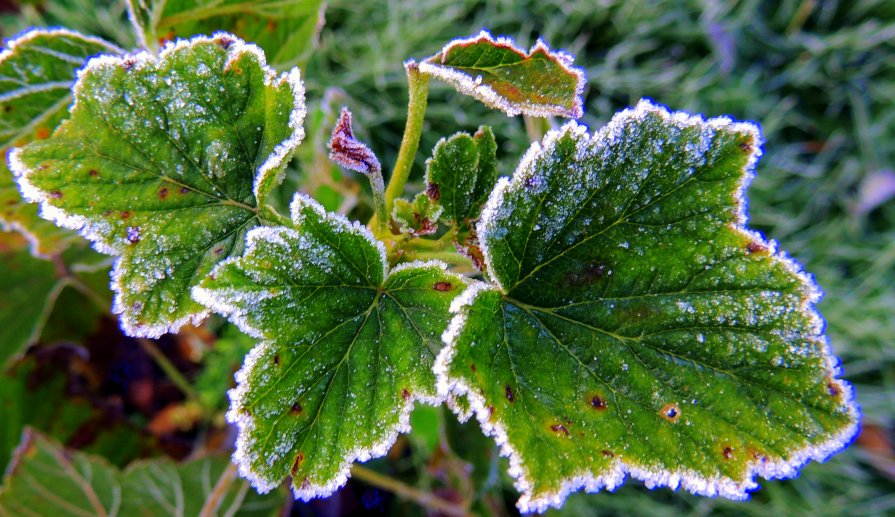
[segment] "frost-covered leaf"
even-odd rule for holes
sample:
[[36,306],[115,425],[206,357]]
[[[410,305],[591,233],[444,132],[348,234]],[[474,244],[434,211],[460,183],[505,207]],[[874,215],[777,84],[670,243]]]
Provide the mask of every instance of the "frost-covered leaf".
[[393,209],[392,218],[397,224],[400,232],[416,236],[428,235],[436,232],[438,219],[443,212],[443,207],[430,199],[426,193],[418,193],[412,202],[400,198],[395,200]]
[[461,93],[472,96],[490,107],[504,111],[510,116],[524,114],[538,117],[557,116],[577,118],[582,115],[582,94],[585,82],[582,70],[572,66],[573,58],[566,53],[551,51],[541,39],[527,52],[517,47],[510,38],[494,38],[484,29],[478,36],[451,41],[437,54],[420,63],[419,68],[421,72],[440,78],[450,83]]
[[28,237],[32,244],[32,251],[35,255],[48,256],[62,251],[75,237],[72,232],[62,229],[40,218],[37,214],[38,208],[22,199],[5,162],[7,147],[14,145],[21,145],[35,139],[47,138],[62,119],[67,115],[71,97],[70,91],[78,69],[92,56],[104,53],[122,53],[122,50],[107,42],[63,29],[35,29],[7,42],[0,56],[0,150],[4,160],[0,165],[0,229],[19,231]]
[[20,355],[28,346],[36,341],[51,310],[65,283],[57,274],[56,267],[51,261],[34,258],[17,235],[8,233],[0,235],[0,279],[2,279],[2,297],[0,297],[0,368],[4,367],[14,358]]
[[491,128],[481,126],[474,136],[463,133],[459,133],[449,138],[440,140],[433,151],[433,155],[427,162],[426,178],[427,187],[426,192],[431,199],[443,206],[442,221],[453,223],[463,230],[468,229],[471,221],[477,218],[481,209],[497,180],[496,143]]
[[195,34],[210,33],[221,30],[231,32],[247,41],[257,44],[267,53],[271,65],[280,69],[303,64],[310,56],[324,20],[325,0],[254,0],[128,0],[129,15],[144,46],[152,47],[178,37],[189,37]]
[[41,215],[90,239],[98,250],[120,257],[114,269],[115,311],[122,314],[122,326],[131,335],[156,336],[202,318],[207,311],[190,299],[189,290],[221,260],[241,253],[245,233],[259,221],[258,207],[269,192],[282,178],[283,170],[302,137],[303,93],[297,70],[278,76],[267,66],[259,49],[223,33],[211,38],[200,37],[170,45],[157,57],[145,53],[121,58],[107,56],[91,60],[81,72],[71,116],[51,137],[10,152],[10,164],[26,197],[41,204]]
[[296,496],[305,499],[328,495],[346,482],[350,463],[384,455],[399,433],[408,431],[409,412],[415,401],[437,402],[432,364],[441,344],[439,337],[447,325],[449,304],[464,286],[463,279],[447,272],[440,263],[411,263],[388,270],[384,247],[364,227],[333,214],[327,214],[317,202],[299,193],[291,205],[295,228],[256,228],[249,233],[246,255],[223,263],[193,292],[196,298],[231,319],[246,332],[261,339],[237,375],[238,387],[230,393],[231,403],[228,419],[240,426],[235,457],[241,472],[261,491],[269,490],[291,474]]
[[213,456],[178,464],[165,460],[142,461],[131,465],[123,472],[99,457],[80,452],[66,451],[60,444],[29,428],[25,432],[0,490],[0,516],[39,515],[91,516],[100,515],[152,516],[159,515],[183,516],[190,515],[227,516],[272,515],[282,503],[282,494],[257,496],[246,482],[233,478],[233,473],[227,470],[229,463],[227,457]]
[[744,189],[759,153],[760,138],[754,125],[671,113],[646,101],[620,114],[592,137],[573,121],[532,147],[511,180],[501,180],[483,211],[478,231],[493,284],[477,284],[455,301],[453,319],[436,366],[441,392],[466,393],[484,430],[500,443],[522,496],[517,506],[527,512],[560,505],[570,490],[615,489],[628,474],[653,486],[682,487],[697,494],[742,499],[757,486],[754,477],[791,477],[808,460],[822,460],[843,447],[856,432],[858,414],[849,385],[843,381],[814,306],[820,294],[811,277],[772,243],[746,228]]

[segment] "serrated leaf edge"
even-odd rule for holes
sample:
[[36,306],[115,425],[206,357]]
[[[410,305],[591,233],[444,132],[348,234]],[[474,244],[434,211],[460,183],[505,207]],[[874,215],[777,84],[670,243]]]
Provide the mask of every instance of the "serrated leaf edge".
[[[238,467],[240,475],[249,481],[259,493],[266,493],[278,486],[280,481],[274,482],[264,479],[252,470],[247,438],[255,424],[253,418],[236,410],[249,388],[248,374],[269,348],[274,346],[273,342],[264,338],[262,330],[251,324],[243,311],[235,305],[226,303],[216,296],[214,290],[197,286],[191,291],[194,300],[225,316],[247,334],[262,340],[246,356],[243,365],[235,375],[237,387],[228,391],[232,406],[226,415],[227,421],[236,425],[239,429],[233,461]],[[295,497],[304,501],[331,495],[346,483],[349,477],[351,464],[356,461],[362,462],[386,455],[399,435],[410,431],[410,413],[417,401],[434,406],[440,405],[446,399],[435,390],[434,397],[415,392],[404,402],[399,414],[399,422],[382,440],[367,447],[358,447],[344,456],[337,475],[324,485],[292,486]],[[324,220],[329,220],[349,231],[365,238],[378,249],[383,266],[383,286],[387,283],[391,275],[413,268],[436,268],[442,272],[448,272],[447,264],[440,261],[415,261],[401,264],[389,270],[385,247],[366,227],[339,214],[327,212],[322,205],[308,195],[296,193],[291,206],[291,214],[296,228],[300,228],[303,218],[302,209],[310,207]],[[259,227],[251,230],[247,235],[246,256],[250,254],[260,241],[282,242],[282,234],[297,236],[298,230],[285,227]],[[240,257],[231,257],[215,266],[211,276]],[[462,276],[452,274],[460,284],[467,284]]]
[[[39,28],[32,28],[5,40],[4,48],[0,54],[0,66],[9,59],[15,57],[16,52],[21,45],[28,43],[39,37],[50,36],[70,37],[107,47],[112,52],[123,54],[124,50],[109,42],[97,37],[86,35],[70,30],[62,28],[45,29]],[[37,258],[48,259],[52,256],[40,251],[41,243],[39,237],[30,231],[23,225],[16,221],[9,221],[0,216],[0,231],[14,231],[25,237],[28,242],[31,255]],[[0,95],[0,101],[8,101],[27,94],[54,89],[71,89],[74,78],[72,82],[60,82],[44,83],[40,85],[22,88]],[[40,119],[46,118],[43,114]],[[68,59],[59,57],[64,60],[69,61]]]
[[[263,73],[265,86],[274,87],[288,83],[295,99],[294,107],[290,115],[289,127],[293,129],[293,134],[278,145],[256,172],[253,188],[256,198],[261,184],[270,174],[290,159],[304,136],[302,124],[305,115],[304,90],[297,68],[278,75],[276,71],[267,65],[264,52],[254,44],[248,43],[228,33],[219,32],[209,36],[201,36],[169,42],[157,56],[145,51],[129,56],[100,55],[89,60],[85,66],[78,71],[77,80],[72,89],[74,102],[70,110],[75,111],[82,86],[81,78],[95,69],[121,66],[127,61],[127,67],[138,67],[161,63],[172,53],[202,43],[212,43],[226,39],[228,59],[225,68],[247,52],[256,58]],[[155,324],[140,323],[129,314],[122,299],[122,294],[125,288],[121,281],[121,254],[113,247],[101,241],[112,231],[108,224],[91,220],[87,217],[68,213],[49,204],[49,196],[32,184],[28,178],[36,171],[27,167],[21,160],[22,147],[15,147],[8,152],[8,163],[24,199],[40,204],[40,216],[62,227],[73,230],[90,241],[96,251],[118,257],[113,266],[110,287],[115,294],[113,302],[112,312],[120,315],[121,328],[130,336],[156,338],[168,332],[175,333],[184,325],[201,323],[210,313],[208,309],[193,313],[167,323]],[[281,179],[286,171],[280,170],[275,181]]]
[[418,64],[420,72],[436,77],[452,85],[460,92],[475,98],[488,106],[505,112],[508,116],[513,117],[522,114],[538,117],[560,116],[579,119],[583,114],[583,101],[582,96],[586,82],[583,69],[572,66],[574,58],[565,52],[551,50],[540,37],[527,53],[518,47],[512,39],[507,37],[493,37],[489,31],[483,29],[478,35],[453,40],[444,46],[439,54],[444,57],[452,47],[465,45],[482,41],[488,41],[496,46],[505,47],[526,58],[531,56],[538,51],[543,51],[555,58],[564,70],[577,77],[576,95],[573,107],[569,109],[558,106],[523,103],[519,104],[508,101],[486,84],[476,82],[475,78],[453,69],[425,60]]
[[[747,220],[745,191],[754,175],[754,168],[761,153],[761,137],[759,128],[751,122],[735,122],[726,117],[705,118],[683,112],[670,112],[664,107],[643,99],[635,106],[615,115],[608,124],[589,137],[585,127],[573,121],[547,134],[542,143],[532,143],[511,179],[501,178],[485,206],[477,229],[488,270],[492,270],[492,258],[485,239],[492,216],[498,212],[508,188],[522,184],[534,174],[532,163],[542,153],[549,153],[560,138],[568,134],[576,139],[579,156],[591,147],[602,145],[618,135],[625,123],[653,114],[680,127],[706,124],[716,129],[725,129],[753,134],[754,143],[734,199],[737,209],[735,222],[730,227],[768,248],[770,256],[789,270],[809,292],[800,308],[814,320],[811,330],[820,343],[830,380],[839,389],[843,406],[847,407],[852,423],[824,442],[793,451],[788,461],[751,461],[741,482],[722,477],[708,478],[688,470],[656,470],[629,464],[617,458],[608,473],[596,477],[586,471],[565,480],[557,491],[533,498],[531,476],[520,455],[509,442],[506,428],[498,421],[493,423],[485,398],[461,379],[450,376],[450,363],[456,352],[456,341],[463,329],[467,315],[466,311],[484,291],[494,291],[503,295],[506,291],[494,277],[492,284],[477,282],[454,300],[451,306],[452,319],[442,338],[445,344],[433,367],[439,394],[447,399],[452,396],[467,396],[472,410],[485,434],[494,438],[502,456],[508,457],[510,465],[508,473],[515,479],[514,486],[521,494],[516,506],[523,513],[546,511],[550,507],[560,508],[569,494],[583,488],[586,492],[611,491],[621,485],[627,476],[643,481],[648,488],[665,487],[675,490],[682,488],[692,493],[711,497],[718,496],[736,500],[747,500],[750,492],[759,487],[755,476],[771,479],[792,478],[809,461],[822,462],[851,443],[859,431],[861,414],[851,384],[837,378],[842,372],[824,330],[825,322],[814,306],[823,294],[811,275],[805,272],[800,264],[778,249],[776,242],[766,241],[761,234],[746,227]],[[458,407],[455,403],[451,409],[457,413]]]

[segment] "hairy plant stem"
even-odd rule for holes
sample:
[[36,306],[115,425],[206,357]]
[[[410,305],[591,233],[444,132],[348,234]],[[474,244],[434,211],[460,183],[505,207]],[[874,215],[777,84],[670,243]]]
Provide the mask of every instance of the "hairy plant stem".
[[470,515],[466,509],[459,505],[441,498],[431,493],[419,490],[404,483],[359,465],[351,466],[351,476],[368,484],[392,493],[398,496],[412,501],[426,508],[442,512],[447,515],[458,516]]
[[[409,86],[409,94],[408,113],[401,145],[385,194],[386,225],[394,204],[394,200],[402,194],[413,164],[419,145],[426,110],[429,87],[429,76],[420,73],[417,63],[410,61],[405,64]],[[371,227],[377,227],[380,223],[373,223]]]
[[161,352],[153,341],[145,338],[138,338],[137,340],[141,347],[153,360],[176,386],[181,390],[189,401],[198,402],[199,399],[198,394],[190,383],[165,355]]

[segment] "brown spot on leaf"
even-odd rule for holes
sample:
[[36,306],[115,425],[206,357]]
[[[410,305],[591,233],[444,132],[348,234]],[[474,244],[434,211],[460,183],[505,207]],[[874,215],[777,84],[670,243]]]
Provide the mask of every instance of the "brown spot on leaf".
[[475,364],[473,363],[471,363],[470,366],[471,371],[474,373],[477,371],[477,368]]
[[277,25],[276,21],[272,18],[268,18],[266,24],[266,30],[270,32],[274,32],[276,30],[277,26]]
[[97,170],[95,169],[91,169],[90,171],[89,169],[88,175],[91,177],[97,177],[99,174]]
[[443,292],[450,291],[453,289],[453,285],[449,282],[445,282],[441,281],[443,282],[438,282],[434,284],[433,289],[437,291]]
[[121,219],[128,219],[131,215],[131,213],[129,211],[125,210],[126,211],[122,211],[120,214]]
[[7,113],[11,112],[14,109],[12,105],[8,104],[4,106],[4,111]]
[[299,415],[303,412],[303,408],[300,404],[300,403],[297,402],[292,405],[290,409],[290,413],[293,415]]
[[591,400],[591,405],[595,410],[600,411],[606,410],[608,406],[606,401],[598,395],[594,395]]
[[562,424],[552,424],[550,427],[551,431],[552,431],[557,434],[563,434],[567,437],[571,435],[571,434],[567,428]]
[[411,398],[411,394],[409,390],[407,388],[403,388],[402,391],[401,395],[402,397],[405,401],[410,399]]
[[303,454],[300,450],[295,456],[290,472],[294,478],[297,473],[301,463],[302,463],[304,458]]
[[488,418],[491,419],[491,418],[494,414],[495,410],[495,408],[493,405],[489,405],[487,409],[488,411]]
[[220,35],[216,40],[219,46],[227,50],[235,41],[234,39],[226,35]]
[[182,187],[179,189],[179,193],[182,195],[186,194],[190,192],[190,189],[187,187]]
[[752,151],[752,144],[749,142],[741,142],[739,145],[740,149],[748,153]]
[[427,183],[426,194],[432,201],[440,201],[440,189],[438,183]]
[[610,451],[605,449],[601,451],[601,452],[604,457],[610,458],[614,457],[614,453],[613,453]]
[[38,139],[45,139],[49,137],[51,133],[50,129],[46,127],[42,126],[41,126],[36,129],[35,133],[35,137]]
[[756,242],[757,241],[753,241],[747,244],[747,249],[750,253],[767,252],[768,248],[760,243]]
[[279,366],[281,363],[281,359],[279,354],[277,354],[273,357],[273,361],[274,365]]
[[169,196],[169,191],[168,187],[163,187],[159,190],[158,195],[159,199],[165,199]]
[[63,196],[62,192],[58,190],[54,190],[49,192],[49,196],[54,199],[61,199]]
[[729,460],[733,458],[734,456],[733,452],[734,452],[733,448],[729,446],[727,446],[723,448],[722,454],[725,460]]
[[842,389],[840,385],[832,379],[827,379],[827,390],[830,395],[834,397],[838,397],[842,393]]
[[514,403],[515,399],[515,396],[513,391],[510,385],[506,384],[508,385],[505,385],[505,395],[506,399],[511,403]]
[[660,411],[661,416],[668,421],[673,423],[677,422],[680,416],[680,410],[677,404],[673,403],[669,403],[662,407]]
[[217,247],[219,248],[215,248],[213,251],[215,255],[219,255],[223,252],[223,248],[221,247]]

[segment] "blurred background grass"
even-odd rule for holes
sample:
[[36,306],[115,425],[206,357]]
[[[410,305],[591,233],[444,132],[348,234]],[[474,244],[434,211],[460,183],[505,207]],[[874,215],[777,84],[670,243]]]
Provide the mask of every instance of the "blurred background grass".
[[[662,489],[651,492],[631,481],[613,494],[573,495],[559,514],[679,515],[733,514],[768,515],[895,515],[895,471],[891,443],[895,405],[895,204],[885,196],[895,181],[895,1],[889,0],[826,1],[822,0],[744,1],[550,0],[476,2],[467,0],[330,0],[317,52],[305,70],[310,105],[318,105],[328,87],[341,88],[359,131],[386,164],[392,163],[401,138],[406,108],[406,86],[402,61],[431,55],[452,38],[474,34],[484,27],[529,46],[541,35],[551,47],[567,50],[588,73],[584,123],[595,129],[617,112],[645,96],[672,108],[759,122],[766,141],[755,179],[748,192],[750,225],[775,240],[814,275],[827,294],[819,307],[827,322],[830,339],[862,406],[864,430],[858,444],[822,464],[808,465],[796,480],[767,482],[748,504],[701,498]],[[509,119],[434,82],[415,177],[421,179],[423,160],[440,137],[488,123],[499,137],[502,172],[510,174],[529,141],[521,118]],[[46,2],[43,12],[25,7],[25,16],[1,15],[0,28],[5,38],[32,25],[62,25],[109,38],[131,49],[134,44],[121,1],[64,0]],[[511,506],[516,496],[504,478],[495,489]]]

